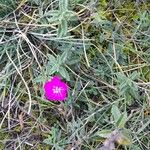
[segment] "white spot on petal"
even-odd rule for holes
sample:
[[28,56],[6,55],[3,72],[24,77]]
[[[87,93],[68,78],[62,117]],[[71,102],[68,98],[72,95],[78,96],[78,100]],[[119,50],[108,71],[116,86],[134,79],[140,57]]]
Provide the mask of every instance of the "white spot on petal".
[[57,86],[53,86],[53,89],[52,90],[54,94],[61,94],[61,93],[63,89],[62,88]]

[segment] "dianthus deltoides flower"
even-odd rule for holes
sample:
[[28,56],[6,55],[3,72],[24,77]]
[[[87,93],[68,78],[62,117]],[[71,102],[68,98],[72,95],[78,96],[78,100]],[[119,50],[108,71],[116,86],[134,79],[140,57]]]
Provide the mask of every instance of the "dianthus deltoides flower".
[[57,76],[53,76],[51,80],[50,81],[46,81],[44,85],[44,94],[46,98],[46,99],[54,101],[61,101],[65,100],[65,99],[67,96],[67,91],[68,89],[67,84],[66,84],[60,80],[61,79]]

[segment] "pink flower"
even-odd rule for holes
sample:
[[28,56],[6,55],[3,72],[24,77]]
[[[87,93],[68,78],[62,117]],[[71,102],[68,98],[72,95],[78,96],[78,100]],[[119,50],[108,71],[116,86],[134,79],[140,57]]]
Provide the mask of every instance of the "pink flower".
[[60,80],[61,79],[57,76],[54,76],[50,81],[46,81],[44,85],[44,90],[45,96],[48,100],[57,101],[61,101],[65,100],[65,99],[67,95],[67,91],[68,89],[67,84],[66,84]]

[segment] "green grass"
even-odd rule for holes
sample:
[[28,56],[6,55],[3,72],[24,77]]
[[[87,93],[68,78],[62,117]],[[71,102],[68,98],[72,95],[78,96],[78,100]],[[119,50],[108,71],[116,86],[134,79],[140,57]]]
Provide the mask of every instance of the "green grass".
[[[26,150],[30,149],[41,150],[99,150],[103,148],[105,150],[111,150],[114,148],[120,150],[150,150],[150,3],[147,1],[126,1],[116,0],[112,1],[102,0],[21,0],[0,0],[0,103],[0,149],[11,150]],[[68,84],[69,88],[68,96],[65,102],[55,102],[47,101],[43,95],[43,83],[53,75],[58,75]]]

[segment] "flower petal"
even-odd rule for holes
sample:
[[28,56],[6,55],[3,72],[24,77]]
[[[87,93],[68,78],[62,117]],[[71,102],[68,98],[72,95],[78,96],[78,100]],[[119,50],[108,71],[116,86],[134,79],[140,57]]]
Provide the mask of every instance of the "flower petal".
[[44,85],[44,93],[45,97],[49,100],[56,101],[61,101],[65,100],[65,99],[67,95],[67,91],[68,89],[67,84],[66,84],[60,80],[61,79],[57,76],[54,76],[50,81],[46,81]]

